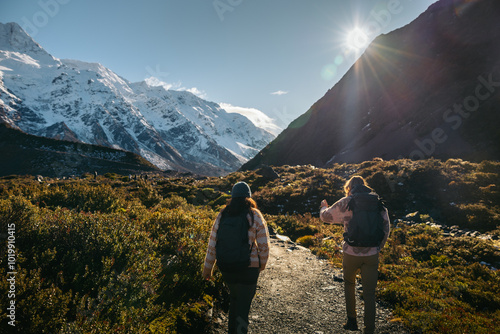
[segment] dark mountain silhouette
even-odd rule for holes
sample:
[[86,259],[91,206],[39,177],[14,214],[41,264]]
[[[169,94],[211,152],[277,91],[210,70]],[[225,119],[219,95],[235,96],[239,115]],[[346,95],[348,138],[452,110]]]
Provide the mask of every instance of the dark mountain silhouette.
[[262,165],[285,165],[308,164],[324,166],[337,162],[359,162],[377,157],[388,159],[403,158],[421,159],[432,157],[444,159],[454,157],[470,160],[500,159],[500,1],[494,0],[460,1],[442,0],[433,5],[410,24],[385,35],[378,36],[338,83],[255,157],[241,168],[252,169]]
[[100,174],[111,172],[124,175],[147,172],[161,172],[161,170],[140,156],[133,153],[100,146],[42,137],[27,134],[4,123],[0,123],[0,155],[3,161],[0,165],[0,176],[13,175],[40,175],[52,177],[58,177],[98,172]]

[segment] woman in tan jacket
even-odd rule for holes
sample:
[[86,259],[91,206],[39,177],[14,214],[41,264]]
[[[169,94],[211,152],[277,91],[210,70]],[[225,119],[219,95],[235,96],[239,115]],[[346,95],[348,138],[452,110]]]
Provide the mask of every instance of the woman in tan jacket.
[[215,221],[211,231],[202,275],[206,279],[210,279],[215,263],[216,265],[216,256],[217,235],[221,219],[227,216],[236,216],[248,212],[246,217],[248,221],[248,244],[251,249],[250,258],[250,264],[245,268],[235,271],[227,271],[221,270],[223,280],[230,290],[229,329],[229,334],[234,333],[243,334],[248,332],[248,317],[251,304],[256,292],[256,287],[259,274],[266,266],[269,255],[269,234],[266,222],[251,195],[250,187],[244,182],[238,182],[233,187],[231,194],[232,198],[226,206],[219,214]]

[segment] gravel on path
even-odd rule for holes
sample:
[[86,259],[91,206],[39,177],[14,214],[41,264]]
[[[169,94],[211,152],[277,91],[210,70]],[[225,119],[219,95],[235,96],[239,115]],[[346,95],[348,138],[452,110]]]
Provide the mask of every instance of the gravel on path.
[[[344,330],[342,327],[346,320],[345,309],[344,286],[341,270],[333,267],[326,261],[319,259],[307,249],[279,239],[271,238],[270,256],[267,267],[260,275],[257,288],[257,292],[250,311],[250,322],[249,333],[258,334],[276,333],[283,334],[303,334],[352,333],[356,332]],[[400,322],[393,321],[391,310],[377,304],[376,333],[391,333],[406,334],[411,333],[404,328]],[[227,315],[222,312],[214,316],[214,328],[212,334],[227,333]],[[363,303],[361,297],[361,285],[357,285],[357,305],[359,334],[363,326]]]

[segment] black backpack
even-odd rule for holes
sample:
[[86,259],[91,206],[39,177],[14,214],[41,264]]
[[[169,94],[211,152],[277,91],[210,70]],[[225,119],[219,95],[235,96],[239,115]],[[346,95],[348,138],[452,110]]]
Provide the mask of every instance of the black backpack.
[[384,222],[381,213],[385,208],[378,195],[374,193],[362,192],[351,195],[351,199],[348,204],[348,209],[354,213],[348,225],[347,232],[344,233],[344,239],[349,245],[359,247],[375,247],[379,246],[384,237]]
[[[253,246],[249,245],[248,233],[249,225],[246,215],[250,212],[246,211],[238,215],[232,216],[223,214],[220,221],[217,233],[216,250],[216,255],[217,265],[221,271],[231,272],[243,269],[250,265],[250,256]],[[253,221],[253,213],[250,214]]]

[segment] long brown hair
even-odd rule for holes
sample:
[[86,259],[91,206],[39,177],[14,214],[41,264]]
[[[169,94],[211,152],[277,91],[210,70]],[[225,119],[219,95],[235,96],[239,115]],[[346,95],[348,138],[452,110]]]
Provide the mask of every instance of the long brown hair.
[[254,218],[253,214],[252,209],[258,210],[257,204],[252,198],[248,197],[235,197],[228,200],[226,205],[223,209],[221,218],[228,216],[236,216],[246,212],[250,214],[252,221],[253,225]]
[[368,184],[367,183],[363,177],[359,176],[353,176],[345,183],[344,188],[345,195],[346,197],[350,195],[351,190],[356,186],[359,185],[363,185],[369,188]]

